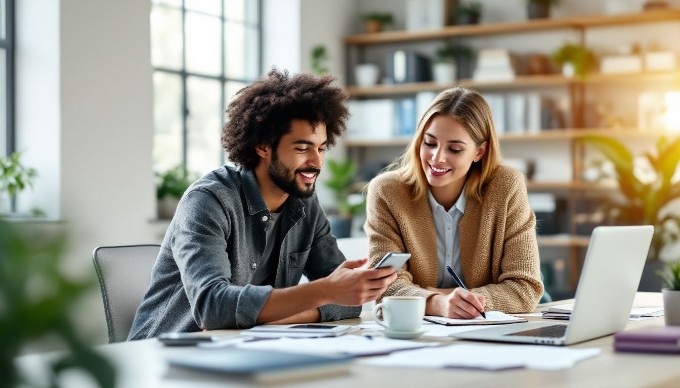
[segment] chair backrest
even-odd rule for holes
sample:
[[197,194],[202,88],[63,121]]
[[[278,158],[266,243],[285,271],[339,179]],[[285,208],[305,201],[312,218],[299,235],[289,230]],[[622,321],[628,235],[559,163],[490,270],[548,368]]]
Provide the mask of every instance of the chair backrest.
[[93,253],[94,264],[101,288],[110,343],[126,341],[137,309],[141,302],[150,282],[151,271],[160,249],[160,245],[131,245],[127,246],[109,246],[96,248]]
[[368,237],[353,237],[351,238],[340,238],[336,240],[340,250],[345,256],[347,260],[358,260],[364,258],[368,256]]

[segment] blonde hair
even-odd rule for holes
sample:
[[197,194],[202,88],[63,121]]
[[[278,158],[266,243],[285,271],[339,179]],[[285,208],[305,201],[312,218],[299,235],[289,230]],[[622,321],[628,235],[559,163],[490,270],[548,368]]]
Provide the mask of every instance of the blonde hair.
[[455,87],[442,92],[434,99],[418,122],[415,135],[405,152],[388,169],[397,171],[401,179],[413,188],[414,199],[419,200],[428,193],[428,183],[422,168],[420,157],[420,148],[425,131],[432,119],[437,115],[446,115],[455,119],[465,128],[478,148],[486,141],[486,151],[480,161],[473,163],[469,170],[465,192],[466,198],[475,198],[481,201],[483,188],[490,179],[492,174],[501,162],[500,148],[494,125],[490,108],[482,95],[475,91],[464,87]]

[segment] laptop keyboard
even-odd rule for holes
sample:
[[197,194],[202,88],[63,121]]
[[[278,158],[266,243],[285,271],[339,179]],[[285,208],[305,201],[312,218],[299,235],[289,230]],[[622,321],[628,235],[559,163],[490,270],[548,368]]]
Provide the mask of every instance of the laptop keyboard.
[[555,338],[559,338],[564,336],[566,331],[567,325],[557,324],[559,325],[554,325],[537,328],[508,334],[505,335],[510,336],[527,336],[534,337]]

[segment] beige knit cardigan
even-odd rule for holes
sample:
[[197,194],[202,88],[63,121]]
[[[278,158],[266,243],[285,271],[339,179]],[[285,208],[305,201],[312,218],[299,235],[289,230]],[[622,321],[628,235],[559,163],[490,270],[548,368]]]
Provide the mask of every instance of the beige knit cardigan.
[[[464,214],[459,224],[461,269],[466,286],[474,292],[486,296],[486,310],[497,310],[509,313],[530,312],[535,308],[543,292],[535,227],[536,223],[535,216],[529,206],[525,177],[520,172],[501,165],[493,174],[491,179],[484,189],[481,203],[473,198],[468,198]],[[369,256],[371,268],[387,252],[409,252],[413,256],[399,272],[397,279],[382,296],[399,295],[418,295],[429,297],[435,293],[424,288],[437,286],[439,266],[438,261],[436,233],[431,210],[427,196],[415,202],[410,186],[403,183],[395,172],[388,172],[380,175],[370,182],[367,195],[367,219],[365,227],[369,240]]]

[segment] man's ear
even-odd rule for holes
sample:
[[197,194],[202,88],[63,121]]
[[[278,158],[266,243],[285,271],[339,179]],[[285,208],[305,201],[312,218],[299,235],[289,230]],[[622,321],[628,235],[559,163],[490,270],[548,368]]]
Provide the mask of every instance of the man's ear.
[[270,156],[271,152],[271,146],[262,144],[263,145],[260,145],[256,146],[256,151],[259,156],[264,159],[268,158]]

